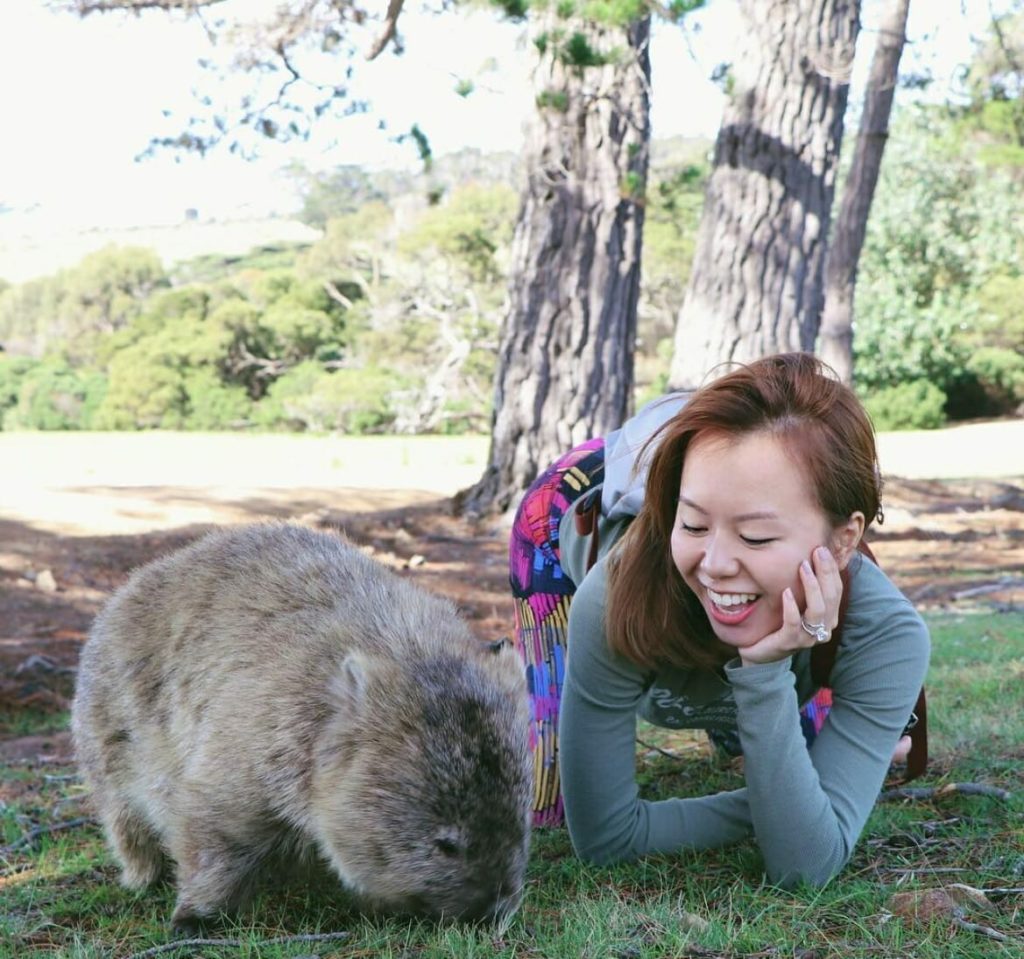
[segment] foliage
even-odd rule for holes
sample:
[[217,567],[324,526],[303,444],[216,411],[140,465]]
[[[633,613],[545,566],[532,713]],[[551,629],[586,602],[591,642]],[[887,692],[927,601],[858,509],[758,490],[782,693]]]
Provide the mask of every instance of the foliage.
[[13,356],[0,352],[0,430],[4,427],[5,417],[8,411],[17,405],[22,383],[26,377],[27,373],[37,365],[38,361],[26,356]]
[[869,394],[863,402],[877,431],[923,429],[932,429],[942,426],[946,421],[944,410],[946,395],[934,384],[925,380],[912,380],[898,385],[885,387]]
[[289,168],[289,172],[296,181],[302,197],[302,206],[298,215],[300,220],[308,225],[323,229],[330,220],[352,214],[368,204],[386,200],[386,194],[367,171],[356,165],[344,164],[326,173],[311,173],[296,162]]
[[1023,328],[1017,295],[1024,270],[1024,239],[1019,228],[1024,219],[1024,202],[1009,173],[984,166],[958,143],[956,124],[936,107],[898,113],[867,232],[856,291],[855,380],[864,394],[920,380],[934,384],[945,395],[945,413],[956,418],[1011,412],[1016,404],[1009,382],[1015,362],[1004,356],[995,366],[991,358],[970,362],[979,349],[990,347],[1010,350],[1024,356],[1024,337],[1012,335]]
[[274,382],[258,412],[259,423],[264,426],[320,432],[334,431],[355,435],[387,431],[395,419],[390,397],[403,385],[401,379],[389,371],[376,367],[328,371],[315,362],[307,361],[294,367]]
[[3,426],[7,429],[58,430],[90,428],[98,406],[102,401],[106,386],[104,378],[96,372],[74,370],[59,358],[52,358],[23,368],[23,374],[18,380],[18,401],[10,406],[3,416]]
[[61,271],[54,276],[41,278],[11,287],[0,295],[0,340],[9,351],[40,357],[60,342],[65,353],[80,358],[88,358],[97,339],[124,328],[138,314],[141,304],[150,294],[167,285],[167,277],[157,256],[149,249],[134,247],[119,248],[110,246],[86,256],[75,267]]
[[642,274],[635,362],[637,404],[664,391],[667,383],[675,325],[688,283],[709,169],[706,142],[677,140],[655,142],[646,197],[643,244]]
[[989,165],[1017,168],[1018,176],[1024,163],[1024,38],[1024,6],[1018,1],[1010,10],[991,17],[985,36],[976,41],[976,50],[962,80],[968,99],[960,115],[963,131],[973,136],[981,159]]
[[[417,187],[387,203],[375,199],[327,222],[322,240],[308,248],[264,248],[242,257],[203,257],[165,272],[151,252],[110,248],[59,274],[9,288],[0,297],[4,353],[0,353],[0,423],[8,428],[181,429],[296,429],[368,432],[384,430],[453,432],[484,429],[517,197],[501,172],[499,182],[473,182],[447,190],[436,205],[426,205]],[[386,180],[369,184],[368,196],[384,195]],[[333,186],[347,191],[349,180],[342,176]],[[334,202],[324,185],[325,209]],[[466,169],[484,166],[470,157]]]

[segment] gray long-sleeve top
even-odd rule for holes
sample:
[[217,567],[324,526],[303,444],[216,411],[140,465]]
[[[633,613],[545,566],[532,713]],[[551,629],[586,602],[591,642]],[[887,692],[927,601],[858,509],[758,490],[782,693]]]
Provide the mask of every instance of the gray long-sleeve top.
[[[878,567],[866,560],[851,570],[850,603],[830,680],[834,704],[826,725],[809,751],[800,728],[799,706],[814,694],[808,650],[772,664],[743,666],[736,657],[721,674],[665,668],[652,676],[609,649],[604,626],[607,553],[625,523],[604,530],[601,558],[588,573],[585,567],[590,538],[577,535],[569,510],[560,528],[562,567],[579,586],[569,613],[566,677],[559,720],[559,762],[567,822],[573,846],[582,858],[599,863],[631,859],[645,854],[721,846],[754,834],[770,881],[788,886],[802,880],[820,886],[837,874],[848,861],[885,778],[894,749],[913,708],[927,669],[930,645],[927,628],[913,607]],[[746,788],[702,797],[651,802],[639,799],[635,775],[636,715],[661,725],[680,728],[737,728],[743,746]]]

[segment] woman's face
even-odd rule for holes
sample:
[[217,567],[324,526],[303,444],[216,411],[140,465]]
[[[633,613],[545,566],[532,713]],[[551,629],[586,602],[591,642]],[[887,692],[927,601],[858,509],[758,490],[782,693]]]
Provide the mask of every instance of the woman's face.
[[806,606],[798,568],[819,545],[832,548],[842,568],[848,558],[840,531],[833,531],[804,474],[792,460],[778,439],[767,433],[755,433],[740,437],[698,436],[687,450],[681,479],[679,500],[671,542],[673,560],[684,580],[700,600],[717,638],[731,647],[746,647],[782,627],[782,590],[791,587],[801,612]]

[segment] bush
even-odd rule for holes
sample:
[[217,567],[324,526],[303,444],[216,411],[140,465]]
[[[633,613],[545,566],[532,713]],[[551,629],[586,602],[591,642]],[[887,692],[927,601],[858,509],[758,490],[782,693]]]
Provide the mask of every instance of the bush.
[[17,403],[23,380],[26,376],[39,362],[29,357],[15,356],[0,353],[0,429],[4,428],[5,416]]
[[184,425],[187,408],[187,399],[182,374],[176,369],[166,363],[164,357],[149,350],[144,343],[117,353],[110,364],[108,391],[94,418],[94,428],[107,430],[160,429],[180,429]]
[[328,371],[314,361],[307,361],[294,367],[274,382],[257,408],[257,419],[260,424],[270,428],[307,430],[317,432],[336,431],[349,434],[382,433],[394,422],[395,413],[391,405],[391,395],[403,385],[396,375],[376,367]]
[[1013,412],[1024,402],[1024,357],[1013,350],[990,346],[980,348],[971,355],[967,362],[967,369],[977,380],[991,404],[993,414]]
[[203,368],[189,372],[185,377],[184,387],[186,392],[188,409],[185,427],[192,430],[226,430],[248,425],[253,415],[253,405],[242,386],[224,384],[213,369]]
[[864,405],[872,419],[876,430],[887,431],[938,428],[946,423],[945,407],[946,397],[941,389],[926,380],[915,380],[875,391],[864,399]]
[[3,423],[6,429],[50,430],[71,430],[92,428],[95,412],[106,392],[106,380],[100,373],[74,370],[61,359],[51,359],[39,363],[28,370],[20,382],[16,404],[5,413]]

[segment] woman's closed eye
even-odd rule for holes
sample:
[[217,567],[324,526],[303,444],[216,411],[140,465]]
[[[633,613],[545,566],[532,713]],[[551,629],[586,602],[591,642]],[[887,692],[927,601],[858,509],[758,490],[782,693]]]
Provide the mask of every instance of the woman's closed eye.
[[700,535],[707,532],[707,528],[702,526],[694,526],[690,525],[683,521],[680,525],[684,532],[693,535]]
[[769,544],[775,541],[776,537],[758,538],[746,536],[741,536],[741,538],[747,545],[754,546],[761,546]]

